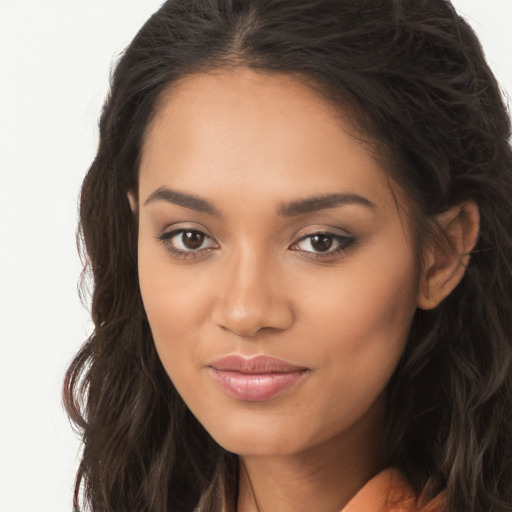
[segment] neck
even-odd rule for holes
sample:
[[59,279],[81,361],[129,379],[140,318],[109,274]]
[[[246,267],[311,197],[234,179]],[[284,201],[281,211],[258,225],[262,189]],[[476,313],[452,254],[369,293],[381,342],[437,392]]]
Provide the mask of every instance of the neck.
[[313,510],[324,512],[340,512],[361,487],[383,467],[385,457],[383,447],[382,429],[375,429],[372,423],[367,428],[354,428],[354,433],[346,432],[321,444],[292,455],[264,456],[240,456],[239,494],[237,512],[271,512],[277,510],[281,512],[309,512]]

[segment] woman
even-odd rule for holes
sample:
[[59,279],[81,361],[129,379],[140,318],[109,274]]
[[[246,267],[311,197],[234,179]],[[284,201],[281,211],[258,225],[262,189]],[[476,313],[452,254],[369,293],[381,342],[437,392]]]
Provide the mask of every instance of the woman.
[[445,0],[406,2],[395,0],[170,0],[145,24],[117,65],[101,121],[99,150],[82,187],[81,232],[94,282],[92,308],[95,330],[69,368],[64,392],[68,412],[83,433],[84,449],[76,484],[75,509],[82,484],[86,503],[96,512],[109,511],[412,511],[511,511],[512,211],[512,161],[509,118],[474,33]]

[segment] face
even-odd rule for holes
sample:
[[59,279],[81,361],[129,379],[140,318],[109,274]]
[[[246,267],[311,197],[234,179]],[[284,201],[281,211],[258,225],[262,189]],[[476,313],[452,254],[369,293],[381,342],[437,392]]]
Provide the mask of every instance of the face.
[[131,195],[132,207],[139,212],[139,284],[156,347],[166,371],[190,409],[217,442],[230,451],[244,455],[273,455],[298,453],[334,439],[346,437],[364,421],[380,425],[384,391],[402,353],[417,302],[418,274],[407,224],[396,206],[401,191],[391,189],[389,179],[365,146],[350,135],[349,125],[309,88],[289,77],[240,70],[190,76],[169,91],[147,133],[141,161],[138,199]]

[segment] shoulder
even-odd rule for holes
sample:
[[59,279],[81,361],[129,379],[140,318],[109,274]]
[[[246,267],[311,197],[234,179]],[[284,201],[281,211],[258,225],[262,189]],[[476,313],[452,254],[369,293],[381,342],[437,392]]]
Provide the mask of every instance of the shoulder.
[[371,479],[350,501],[341,512],[442,512],[444,509],[444,499],[442,494],[438,496],[433,500],[427,503],[422,503],[403,474],[399,471],[393,468],[389,468],[384,470]]

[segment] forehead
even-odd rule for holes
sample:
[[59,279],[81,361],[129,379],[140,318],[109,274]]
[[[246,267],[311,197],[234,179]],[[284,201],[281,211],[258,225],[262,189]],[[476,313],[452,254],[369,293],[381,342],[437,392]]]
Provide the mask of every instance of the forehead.
[[157,113],[146,133],[140,168],[140,194],[142,199],[161,186],[188,190],[203,196],[229,200],[229,192],[235,190],[239,196],[249,191],[251,196],[260,195],[266,202],[290,200],[303,196],[336,192],[346,192],[369,196],[376,204],[389,202],[391,197],[390,182],[382,167],[366,145],[352,135],[352,124],[340,109],[321,97],[297,77],[278,74],[259,73],[243,68],[232,71],[220,71],[189,76],[175,84],[162,96]]

